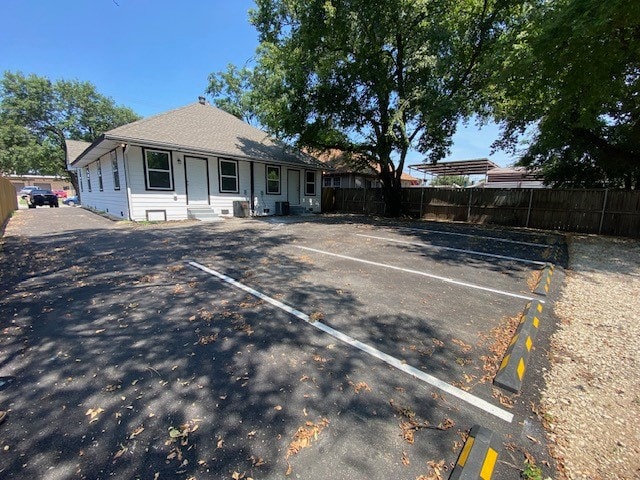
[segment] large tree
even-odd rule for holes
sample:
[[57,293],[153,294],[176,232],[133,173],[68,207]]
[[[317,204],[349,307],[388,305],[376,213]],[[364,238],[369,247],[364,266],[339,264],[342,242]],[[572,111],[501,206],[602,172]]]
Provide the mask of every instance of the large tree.
[[259,121],[256,107],[254,89],[254,71],[246,65],[240,68],[232,64],[229,64],[226,71],[220,72],[214,72],[209,75],[209,82],[206,92],[214,98],[214,102],[216,106],[244,121],[253,125],[259,125]]
[[640,2],[624,0],[551,0],[531,3],[521,25],[502,37],[502,48],[491,58],[499,60],[495,65],[489,113],[502,122],[503,134],[497,145],[517,151],[523,147],[521,164],[542,171],[547,181],[554,185],[591,187],[596,186],[640,188]]
[[66,170],[66,139],[92,141],[105,131],[133,121],[139,118],[131,109],[116,105],[113,100],[98,93],[94,85],[88,82],[61,80],[53,82],[47,78],[31,74],[5,72],[0,84],[0,172],[21,174],[32,173],[68,175],[78,192],[76,175]]
[[[416,149],[434,161],[445,157],[458,121],[471,115],[475,96],[484,87],[487,76],[482,69],[484,57],[510,23],[510,19],[519,8],[517,1],[509,0],[297,0],[258,0],[250,19],[259,32],[260,42],[252,75],[252,103],[260,123],[280,138],[313,151],[333,149],[341,150],[352,162],[378,168],[389,216],[399,215],[401,206],[401,176],[409,150]],[[224,93],[219,85],[214,84],[211,93]],[[223,78],[219,73],[214,80]]]

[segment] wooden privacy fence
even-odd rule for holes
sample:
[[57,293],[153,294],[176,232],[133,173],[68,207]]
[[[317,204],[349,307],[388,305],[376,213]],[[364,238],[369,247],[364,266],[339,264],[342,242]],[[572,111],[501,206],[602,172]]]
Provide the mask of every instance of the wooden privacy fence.
[[[414,217],[435,220],[460,221],[584,233],[597,233],[640,238],[640,191],[627,191],[596,189],[454,189],[428,188],[407,188],[402,191],[404,212]],[[385,207],[382,189],[342,189],[324,188],[322,198],[322,211],[384,215]]]
[[16,191],[12,183],[7,179],[0,177],[0,227],[2,227],[13,211],[17,210],[18,207]]

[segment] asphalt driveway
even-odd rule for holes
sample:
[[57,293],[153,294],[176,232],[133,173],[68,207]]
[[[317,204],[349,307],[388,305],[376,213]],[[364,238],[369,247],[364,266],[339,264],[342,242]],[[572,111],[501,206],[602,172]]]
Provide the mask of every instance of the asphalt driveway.
[[[442,224],[400,222],[337,216],[147,225],[113,222],[77,207],[18,211],[5,231],[0,259],[2,278],[0,288],[0,407],[11,411],[1,430],[0,474],[4,478],[248,478],[416,479],[422,475],[447,478],[472,425],[479,424],[497,431],[504,447],[493,478],[516,478],[527,453],[546,471],[552,472],[536,407],[547,336],[553,329],[553,317],[544,320],[523,393],[514,396],[493,387],[489,375],[498,360],[494,354],[531,294],[531,281],[546,261],[563,262],[566,255],[562,237],[549,234]],[[384,354],[425,374],[415,377],[383,360]],[[309,324],[277,305],[278,301],[313,320]],[[262,297],[241,289],[207,270],[234,280]],[[329,328],[343,337],[328,335]]]

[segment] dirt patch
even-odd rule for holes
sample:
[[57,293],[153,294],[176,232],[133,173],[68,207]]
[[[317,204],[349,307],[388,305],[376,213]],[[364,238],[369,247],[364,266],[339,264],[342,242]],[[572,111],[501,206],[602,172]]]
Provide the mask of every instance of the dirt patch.
[[570,243],[570,262],[562,294],[554,309],[560,320],[560,327],[552,339],[551,357],[552,367],[546,376],[547,387],[543,395],[542,405],[550,439],[554,445],[553,452],[560,469],[559,478],[572,479],[640,479],[640,422],[640,372],[637,367],[640,356],[640,326],[637,321],[640,308],[640,244],[636,241],[590,236],[575,236]]

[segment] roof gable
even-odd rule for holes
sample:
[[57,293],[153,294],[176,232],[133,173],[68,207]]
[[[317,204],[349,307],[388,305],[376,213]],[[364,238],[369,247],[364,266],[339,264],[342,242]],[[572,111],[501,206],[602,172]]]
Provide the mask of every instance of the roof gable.
[[250,159],[267,162],[279,162],[321,168],[321,164],[314,158],[276,141],[270,138],[268,134],[252,126],[230,114],[213,106],[197,102],[192,104],[118,127],[105,133],[104,139],[126,143],[150,144],[170,148],[197,151],[219,156]]
[[91,143],[83,141],[71,140],[65,140],[67,151],[67,156],[66,160],[68,165],[75,161],[77,157],[85,151],[91,144]]

